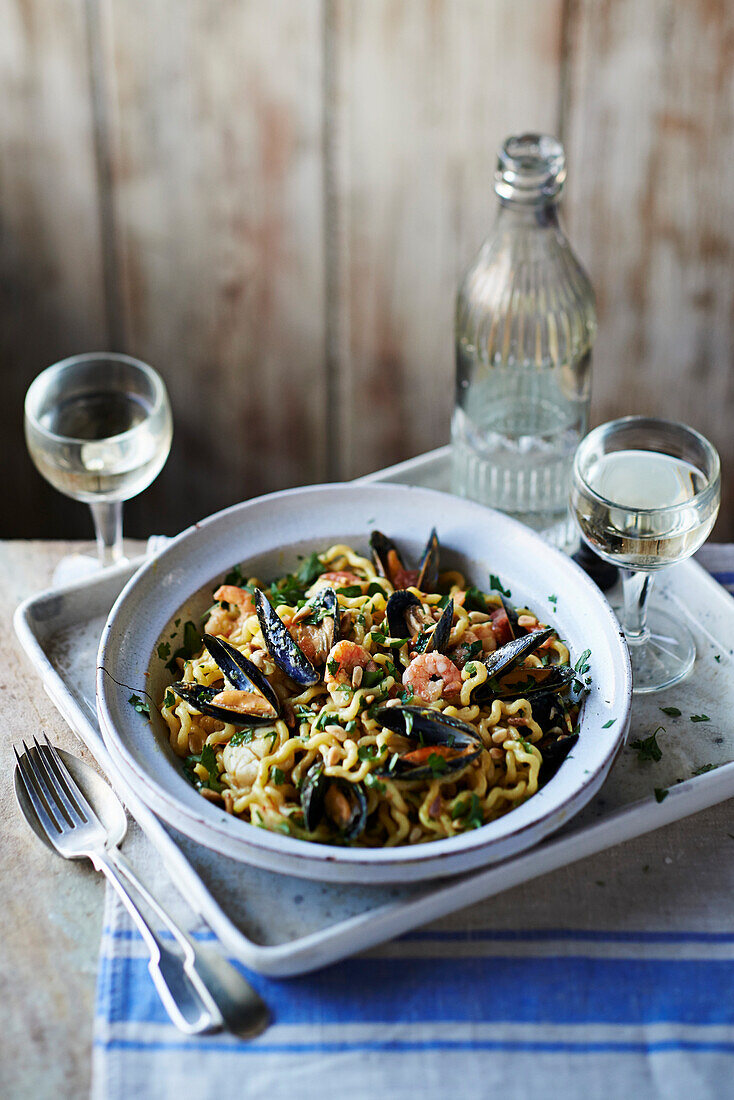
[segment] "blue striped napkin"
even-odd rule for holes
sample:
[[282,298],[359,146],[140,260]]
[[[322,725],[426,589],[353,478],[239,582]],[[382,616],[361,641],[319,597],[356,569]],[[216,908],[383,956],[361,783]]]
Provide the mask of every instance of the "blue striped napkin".
[[[734,822],[731,802],[547,875],[364,954],[300,978],[277,980],[249,972],[247,976],[270,1006],[274,1022],[265,1034],[248,1044],[223,1034],[187,1040],[168,1021],[149,978],[144,945],[113,893],[107,892],[96,1005],[92,1093],[96,1100],[240,1096],[288,1100],[321,1100],[331,1092],[349,1100],[372,1097],[419,1096],[424,1100],[485,1098],[501,1090],[502,1100],[530,1097],[674,1098],[704,1100],[734,1094]],[[709,547],[704,562],[721,582],[734,589],[734,547]],[[203,927],[193,928],[194,936],[213,938]]]

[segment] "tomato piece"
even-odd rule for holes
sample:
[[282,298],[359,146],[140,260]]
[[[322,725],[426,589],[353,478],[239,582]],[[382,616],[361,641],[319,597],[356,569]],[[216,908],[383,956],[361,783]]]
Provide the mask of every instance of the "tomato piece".
[[492,625],[492,630],[498,647],[503,645],[512,640],[513,636],[511,625],[506,612],[504,608],[500,608],[491,613]]

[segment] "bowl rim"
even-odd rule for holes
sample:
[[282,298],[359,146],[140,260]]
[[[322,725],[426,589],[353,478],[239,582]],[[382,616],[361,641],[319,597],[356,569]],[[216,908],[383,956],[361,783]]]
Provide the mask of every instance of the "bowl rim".
[[[486,859],[473,861],[475,865],[504,857],[490,855],[492,848],[532,830],[540,833],[539,840],[583,808],[600,787],[623,744],[629,724],[632,693],[630,660],[614,613],[600,590],[575,562],[518,521],[478,503],[437,490],[399,483],[326,483],[277,491],[229,506],[187,527],[129,579],[112,607],[101,636],[97,662],[97,708],[107,747],[141,784],[143,797],[180,832],[182,815],[193,830],[189,835],[222,852],[222,842],[234,846],[223,854],[245,860],[242,849],[253,848],[264,854],[316,864],[338,863],[345,867],[379,869],[414,866],[487,851]],[[606,752],[591,772],[560,800],[535,801],[554,781],[509,812],[477,829],[416,845],[401,845],[389,848],[364,848],[322,844],[255,827],[198,796],[201,806],[190,806],[156,782],[127,746],[111,712],[111,694],[118,686],[106,672],[115,643],[115,622],[147,582],[174,558],[182,545],[202,537],[201,533],[239,514],[271,502],[328,492],[353,496],[378,492],[397,496],[410,494],[422,497],[428,505],[474,508],[524,539],[537,543],[544,555],[575,577],[606,622],[609,644],[618,651],[614,672],[621,678],[621,691],[614,703],[619,718],[613,729],[603,730],[608,740]],[[573,802],[570,812],[543,833],[543,827]],[[532,807],[531,820],[514,817],[527,807]],[[290,542],[273,544],[272,553],[276,552]],[[189,589],[177,606],[198,589]],[[453,873],[447,866],[434,875]],[[250,827],[242,834],[232,833],[245,825]],[[159,634],[170,616],[160,621]]]

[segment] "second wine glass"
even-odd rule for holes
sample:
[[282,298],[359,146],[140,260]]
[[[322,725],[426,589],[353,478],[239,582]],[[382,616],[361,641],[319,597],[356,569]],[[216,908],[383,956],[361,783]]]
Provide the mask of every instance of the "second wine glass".
[[695,659],[695,642],[683,622],[653,603],[648,609],[648,598],[656,573],[690,557],[701,547],[713,528],[720,502],[720,459],[714,447],[700,434],[686,425],[654,418],[633,416],[606,423],[590,432],[577,448],[572,471],[571,508],[584,541],[604,560],[621,567],[625,604],[620,616],[630,652],[633,674],[633,689],[637,694],[657,691],[681,680],[690,671]]

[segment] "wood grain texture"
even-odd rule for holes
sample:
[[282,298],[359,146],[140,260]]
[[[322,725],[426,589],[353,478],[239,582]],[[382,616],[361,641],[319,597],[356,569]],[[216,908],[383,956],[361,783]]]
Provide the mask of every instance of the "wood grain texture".
[[322,479],[325,473],[324,284],[322,205],[322,121],[321,6],[318,0],[232,0],[176,6],[132,0],[124,4],[106,3],[102,30],[111,101],[109,109],[113,211],[127,349],[158,368],[169,385],[176,429],[170,463],[156,487],[155,519],[146,514],[157,530],[172,531],[218,508],[264,491]]
[[468,0],[426,3],[422,0],[343,1],[334,3],[331,32],[337,38],[335,94],[332,123],[336,129],[335,188],[339,210],[339,297],[333,306],[340,314],[340,469],[343,476],[355,476],[446,442],[453,399],[453,308],[458,279],[490,229],[496,207],[492,186],[498,143],[510,132],[532,128],[556,129],[560,81],[561,3],[525,0],[494,5]]
[[5,473],[0,521],[0,534],[52,535],[92,530],[86,510],[61,498],[37,475],[25,450],[22,421],[23,396],[33,377],[52,362],[81,350],[94,350],[107,344],[98,207],[98,192],[84,6],[69,0],[0,0],[0,219],[0,358],[3,386],[3,430],[0,434],[0,463]]
[[730,428],[734,401],[734,219],[734,6],[713,0],[616,0],[612,3],[574,0],[569,9],[568,103],[564,135],[570,164],[567,208],[571,239],[586,263],[598,297],[600,327],[594,362],[593,411],[595,422],[631,412],[657,414],[687,421],[710,437],[722,454],[724,501],[715,537],[728,539],[734,531],[734,434]]

